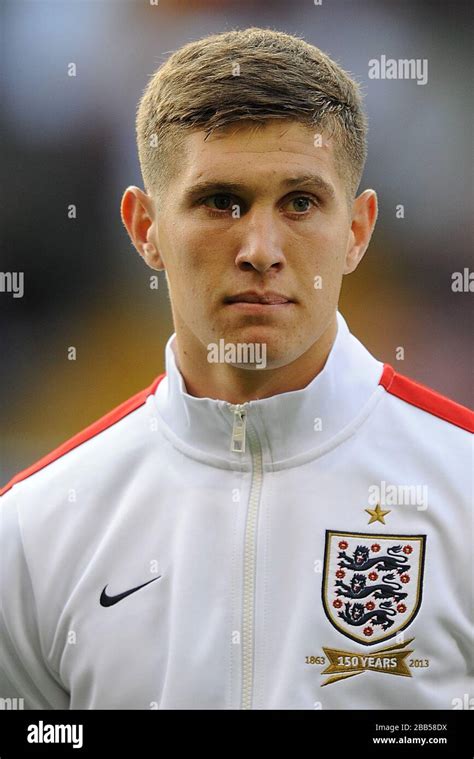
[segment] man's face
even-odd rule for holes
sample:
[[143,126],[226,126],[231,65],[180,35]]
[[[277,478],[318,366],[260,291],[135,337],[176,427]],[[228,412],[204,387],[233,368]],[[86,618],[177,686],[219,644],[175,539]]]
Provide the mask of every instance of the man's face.
[[[194,349],[199,343],[205,353],[209,343],[217,343],[221,337],[228,343],[258,343],[266,345],[267,369],[284,366],[296,360],[318,340],[335,315],[343,274],[348,271],[347,252],[354,239],[351,235],[351,211],[348,207],[345,185],[336,172],[333,142],[324,138],[322,147],[314,147],[315,132],[298,122],[274,119],[257,129],[248,124],[235,125],[204,140],[205,131],[187,134],[185,165],[169,185],[148,234],[148,239],[156,246],[167,275],[176,333]],[[250,291],[259,294],[270,292],[283,296],[288,301],[280,304],[233,303],[228,300]],[[322,182],[309,182],[297,178],[315,174]],[[194,188],[201,183],[211,183],[207,189]]]

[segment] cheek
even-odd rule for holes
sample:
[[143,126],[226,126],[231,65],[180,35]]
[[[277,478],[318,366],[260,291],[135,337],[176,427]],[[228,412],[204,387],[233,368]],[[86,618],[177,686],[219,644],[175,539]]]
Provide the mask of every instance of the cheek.
[[340,224],[336,224],[332,219],[319,216],[315,222],[302,229],[297,225],[291,232],[285,242],[288,250],[296,250],[310,258],[314,265],[325,267],[329,266],[332,262],[340,257],[347,243],[347,235]]
[[291,269],[294,266],[300,286],[305,288],[305,282],[311,288],[316,289],[314,282],[315,277],[321,277],[323,282],[323,288],[319,288],[319,293],[323,294],[324,287],[329,285],[338,279],[342,271],[344,260],[344,250],[342,249],[340,240],[328,241],[321,243],[321,241],[313,240],[311,244],[300,250],[296,256],[288,261]]
[[198,279],[205,279],[213,276],[213,273],[223,260],[223,250],[226,246],[224,241],[216,242],[213,238],[211,233],[207,234],[203,234],[202,228],[199,232],[192,229],[180,233],[173,241],[173,255],[179,268],[184,276],[191,277]]
[[217,268],[209,258],[205,249],[198,249],[196,245],[192,243],[188,247],[177,240],[173,252],[173,260],[172,269],[169,273],[173,298],[179,304],[182,311],[195,314],[204,313],[211,301],[211,297],[222,278]]
[[330,278],[337,278],[342,271],[344,265],[346,248],[346,238],[340,233],[333,231],[332,234],[326,234],[320,244],[316,244],[315,265]]
[[165,243],[167,252],[166,261],[166,267],[170,281],[174,287],[176,294],[178,294],[182,291],[186,291],[199,274],[202,267],[202,263],[205,259],[205,251],[202,247],[202,240],[198,241],[195,236],[180,228],[177,224],[175,228],[171,229],[168,235]]

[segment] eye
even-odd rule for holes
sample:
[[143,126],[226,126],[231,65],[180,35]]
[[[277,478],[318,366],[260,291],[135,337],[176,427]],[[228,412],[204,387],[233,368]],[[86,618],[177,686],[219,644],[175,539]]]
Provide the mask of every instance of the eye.
[[310,196],[302,195],[300,196],[296,196],[292,198],[288,201],[286,205],[290,204],[294,204],[293,211],[300,215],[308,212],[310,206],[316,207],[318,205],[314,198]]
[[[217,193],[204,198],[200,202],[208,211],[209,215],[217,217],[226,215],[226,212],[233,212],[235,206],[240,206],[240,204],[234,196],[223,193]],[[284,207],[293,203],[293,209],[289,209],[288,213],[293,213],[297,216],[303,216],[307,215],[311,207],[318,207],[319,204],[313,196],[305,195],[299,195],[292,198],[286,202]]]
[[[220,193],[212,195],[207,198],[203,199],[203,205],[213,210],[224,211],[232,210],[232,196],[227,194]],[[214,202],[214,207],[207,205],[208,202]]]

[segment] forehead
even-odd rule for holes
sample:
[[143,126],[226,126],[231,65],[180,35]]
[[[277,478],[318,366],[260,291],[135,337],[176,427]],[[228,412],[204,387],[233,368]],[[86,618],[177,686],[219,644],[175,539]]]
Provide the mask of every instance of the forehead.
[[334,152],[335,148],[334,140],[312,127],[293,121],[270,119],[263,123],[238,122],[216,130],[206,139],[204,129],[186,134],[184,146],[185,160],[178,180],[183,189],[198,182],[210,180],[232,181],[253,186],[263,186],[269,181],[310,174],[318,175],[337,192],[343,190],[337,172]]

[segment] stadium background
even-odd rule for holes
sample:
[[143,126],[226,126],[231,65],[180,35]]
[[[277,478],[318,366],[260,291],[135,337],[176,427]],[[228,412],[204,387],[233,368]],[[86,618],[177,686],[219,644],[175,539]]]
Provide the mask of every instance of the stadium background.
[[[324,0],[320,7],[310,0],[260,2],[252,0],[159,0],[156,6],[145,0],[88,0],[63,1],[3,0],[0,9],[2,30],[3,175],[1,271],[24,271],[25,291],[23,299],[2,292],[0,425],[1,429],[0,483],[5,481],[143,387],[164,370],[164,346],[173,329],[164,274],[157,291],[149,289],[149,270],[131,245],[120,218],[119,205],[123,191],[128,184],[142,185],[136,150],[134,124],[136,105],[148,78],[169,53],[186,42],[210,33],[256,25],[298,34],[324,50],[362,83],[369,120],[369,156],[359,192],[370,186],[379,193],[379,218],[372,242],[358,270],[344,279],[340,308],[353,332],[382,361],[464,404],[472,404],[472,357],[468,294],[451,292],[451,274],[471,265],[473,188],[469,133],[472,120],[470,41],[471,19],[467,4],[416,0]],[[389,58],[428,58],[428,85],[419,85],[413,80],[369,80],[368,61],[384,54]],[[78,219],[67,219],[67,205],[76,204]],[[396,219],[395,206],[404,204],[405,219]],[[77,77],[66,76],[69,62],[77,65]],[[68,346],[77,348],[77,361],[68,361]],[[403,362],[395,358],[398,345],[406,350]]]

